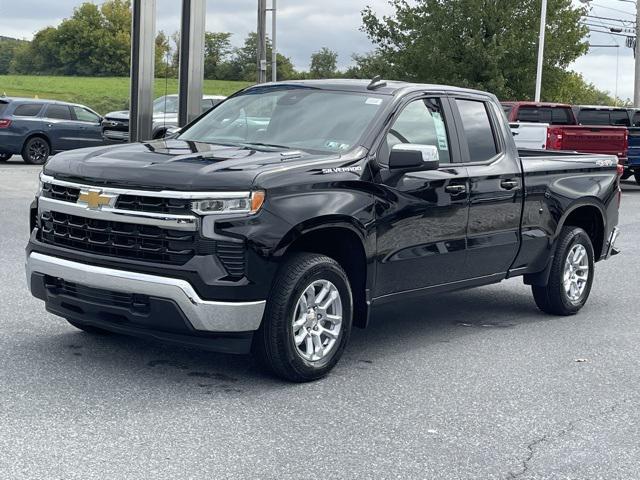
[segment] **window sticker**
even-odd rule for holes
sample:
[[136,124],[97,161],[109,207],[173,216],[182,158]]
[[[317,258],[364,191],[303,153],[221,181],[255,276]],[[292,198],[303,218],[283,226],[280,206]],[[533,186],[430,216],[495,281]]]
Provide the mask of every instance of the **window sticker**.
[[374,105],[378,106],[382,104],[382,99],[380,98],[368,97],[365,103],[368,105]]
[[437,137],[438,149],[441,150],[448,151],[448,143],[446,129],[444,122],[440,113],[438,112],[433,112],[432,114]]

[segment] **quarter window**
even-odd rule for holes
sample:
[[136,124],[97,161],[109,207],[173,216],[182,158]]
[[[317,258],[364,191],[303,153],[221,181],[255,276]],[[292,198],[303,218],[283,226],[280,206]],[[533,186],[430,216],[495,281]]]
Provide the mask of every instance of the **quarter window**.
[[496,138],[485,103],[480,101],[466,100],[457,99],[456,102],[460,113],[465,134],[468,144],[469,155],[472,162],[480,162],[488,160],[497,155],[498,149],[496,142]]
[[430,98],[413,101],[402,111],[387,134],[386,141],[390,153],[392,146],[403,143],[408,144],[432,145],[438,148],[440,163],[450,163],[451,161],[448,135],[441,103],[438,99]]
[[42,104],[24,104],[16,107],[14,111],[14,115],[17,116],[32,117],[37,116],[40,111],[42,107]]

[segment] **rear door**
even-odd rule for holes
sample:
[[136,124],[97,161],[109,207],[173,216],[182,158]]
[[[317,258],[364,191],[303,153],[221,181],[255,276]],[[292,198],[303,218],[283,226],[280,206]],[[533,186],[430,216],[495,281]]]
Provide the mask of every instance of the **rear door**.
[[514,152],[508,151],[505,139],[506,131],[499,119],[500,112],[494,104],[481,96],[456,96],[453,102],[464,165],[468,172],[470,188],[469,199],[470,203],[467,233],[467,264],[466,269],[468,278],[473,278],[506,273],[516,257],[520,242],[520,227],[523,191],[521,165]]
[[80,129],[72,114],[71,108],[67,105],[57,104],[50,104],[46,106],[43,116],[52,146],[52,151],[62,151],[77,148],[77,145],[82,143],[80,136]]
[[[378,257],[376,289],[374,293],[376,297],[458,281],[464,278],[464,266],[466,258],[466,229],[468,217],[468,181],[466,168],[460,165],[460,152],[450,106],[447,99],[436,96],[420,95],[407,100],[397,111],[383,135],[377,156],[380,167],[380,187],[384,190],[377,208],[376,222]],[[393,145],[400,143],[437,146],[441,165],[438,170],[408,172],[388,169],[389,154]]]

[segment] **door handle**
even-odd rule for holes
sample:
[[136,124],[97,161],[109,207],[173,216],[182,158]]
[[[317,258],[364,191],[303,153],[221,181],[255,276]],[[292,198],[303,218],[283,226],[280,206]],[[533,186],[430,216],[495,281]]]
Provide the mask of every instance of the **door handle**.
[[519,182],[516,180],[503,180],[500,185],[503,189],[507,190],[511,190],[516,188],[519,186]]
[[458,184],[453,184],[455,185],[450,185],[446,187],[445,188],[446,193],[457,194],[463,193],[467,191],[467,189],[466,185]]

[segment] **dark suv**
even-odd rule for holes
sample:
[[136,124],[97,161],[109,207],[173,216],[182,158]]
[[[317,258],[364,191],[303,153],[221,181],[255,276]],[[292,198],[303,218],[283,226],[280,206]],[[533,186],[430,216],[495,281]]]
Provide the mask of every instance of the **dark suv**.
[[0,161],[7,161],[13,154],[21,155],[27,164],[44,164],[51,154],[72,149],[103,145],[101,131],[101,116],[86,106],[49,100],[0,97]]

